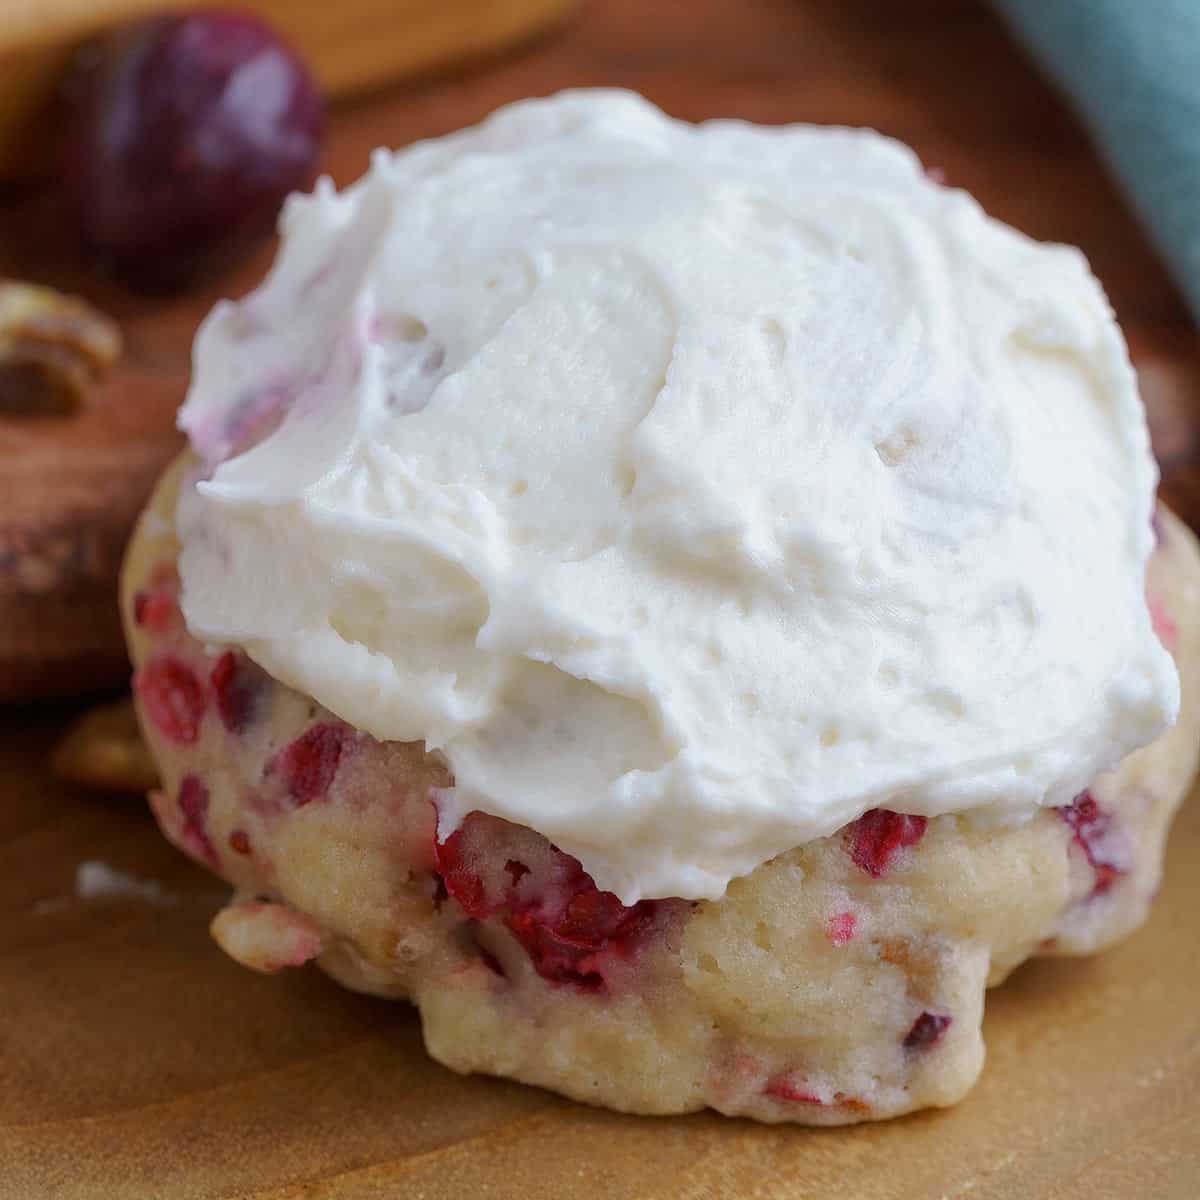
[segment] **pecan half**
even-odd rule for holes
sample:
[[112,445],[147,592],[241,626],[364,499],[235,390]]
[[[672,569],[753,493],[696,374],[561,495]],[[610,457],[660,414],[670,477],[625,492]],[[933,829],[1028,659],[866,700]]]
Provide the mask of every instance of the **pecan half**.
[[96,707],[86,712],[70,729],[54,750],[51,762],[53,773],[62,781],[89,789],[110,792],[144,792],[158,784],[157,768],[141,737],[131,699],[126,699]]
[[120,356],[122,339],[116,323],[82,300],[48,288],[17,281],[0,279],[0,415],[39,415],[75,412],[93,387]]

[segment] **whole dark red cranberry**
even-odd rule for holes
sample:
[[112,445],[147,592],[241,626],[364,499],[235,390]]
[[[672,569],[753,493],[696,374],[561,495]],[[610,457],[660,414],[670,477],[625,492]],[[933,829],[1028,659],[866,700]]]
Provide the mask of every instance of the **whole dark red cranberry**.
[[169,291],[226,265],[271,231],[285,196],[310,182],[319,155],[324,107],[308,68],[274,30],[255,17],[221,10],[198,10],[152,18],[106,37],[81,63],[67,90],[70,113],[64,176],[68,201],[87,255],[106,271],[143,290]]

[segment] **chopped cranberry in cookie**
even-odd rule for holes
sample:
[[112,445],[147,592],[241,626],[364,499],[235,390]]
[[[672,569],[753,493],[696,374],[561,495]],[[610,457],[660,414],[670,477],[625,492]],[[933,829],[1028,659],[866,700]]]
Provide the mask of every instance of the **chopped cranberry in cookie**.
[[154,727],[170,741],[182,745],[190,745],[197,742],[207,703],[204,685],[193,670],[179,658],[167,654],[151,660],[134,675],[134,687]]
[[1130,870],[1130,855],[1127,841],[1112,815],[1101,808],[1090,791],[1084,790],[1068,805],[1055,810],[1072,831],[1074,844],[1083,852],[1096,875],[1096,882],[1092,895],[1100,895],[1109,891],[1117,880]]
[[847,828],[849,852],[854,863],[874,878],[880,878],[889,871],[902,851],[919,843],[924,836],[929,820],[925,817],[898,813],[883,809],[875,809],[868,812]]
[[220,656],[212,670],[210,679],[216,699],[216,706],[223,725],[231,733],[240,734],[250,725],[256,714],[260,702],[269,684],[269,678],[241,651],[227,651]]
[[907,1050],[927,1049],[937,1045],[952,1024],[952,1018],[947,1015],[924,1011],[916,1020],[903,1040],[903,1047]]
[[855,914],[850,911],[844,911],[831,915],[826,924],[826,935],[832,946],[839,947],[846,945],[856,936],[858,923]]
[[573,985],[588,992],[605,990],[614,960],[631,958],[640,942],[651,933],[674,902],[645,900],[626,907],[613,893],[600,890],[576,859],[550,846],[549,868],[534,870],[523,862],[506,857],[492,887],[484,877],[489,867],[479,831],[494,825],[503,831],[505,822],[482,822],[472,814],[469,845],[465,826],[434,845],[435,867],[448,896],[453,897],[467,915],[481,921],[496,915],[525,951],[538,974],[553,983]]
[[182,624],[178,601],[179,579],[172,566],[160,566],[147,580],[145,586],[137,591],[133,598],[133,617],[135,626],[152,633],[164,633]]
[[187,774],[182,781],[178,793],[178,806],[183,817],[182,840],[185,848],[196,858],[214,867],[218,865],[218,856],[207,831],[207,820],[210,798],[208,788],[195,774]]
[[302,807],[314,801],[326,799],[338,769],[344,750],[352,735],[348,728],[340,724],[322,723],[312,727],[285,748],[267,767],[267,775],[278,774],[284,779],[288,797],[294,807]]

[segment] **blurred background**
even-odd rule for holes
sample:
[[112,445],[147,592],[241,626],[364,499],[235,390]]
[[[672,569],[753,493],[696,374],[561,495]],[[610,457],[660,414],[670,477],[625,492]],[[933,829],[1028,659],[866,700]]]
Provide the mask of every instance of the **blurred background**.
[[[1055,0],[634,0],[252,0],[235,12],[133,0],[0,0],[0,276],[9,282],[0,302],[0,700],[67,697],[121,685],[126,673],[113,596],[121,548],[154,476],[177,447],[172,415],[186,387],[189,347],[197,322],[217,298],[250,289],[271,258],[269,232],[283,196],[324,171],[344,185],[364,171],[371,148],[450,132],[508,101],[572,86],[633,87],[676,116],[872,125],[911,144],[940,179],[973,192],[991,213],[1037,238],[1080,244],[1109,293],[1140,366],[1168,497],[1187,514],[1200,510],[1193,403],[1199,377],[1194,323],[1179,284],[1200,286],[1185,259],[1200,252],[1200,11],[1187,0]],[[87,308],[54,309],[66,296],[82,297]],[[1173,173],[1192,150],[1191,173]]]

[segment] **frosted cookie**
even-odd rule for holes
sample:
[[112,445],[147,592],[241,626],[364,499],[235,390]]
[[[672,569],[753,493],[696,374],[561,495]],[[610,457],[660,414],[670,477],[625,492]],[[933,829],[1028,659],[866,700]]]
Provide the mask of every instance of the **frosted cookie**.
[[635,96],[600,91],[516,105],[467,132],[377,158],[362,184],[289,202],[279,262],[258,293],[215,310],[197,340],[193,384],[180,418],[193,450],[164,480],[130,548],[122,597],[140,717],[164,783],[151,802],[168,838],[235,885],[213,935],[238,960],[267,972],[314,960],[348,986],[417,1003],[431,1054],[455,1069],[508,1075],[629,1112],[713,1109],[769,1120],[837,1125],[956,1101],[979,1074],[984,990],[1033,953],[1091,953],[1138,925],[1158,884],[1166,828],[1196,765],[1197,547],[1180,523],[1152,506],[1156,476],[1132,370],[1108,305],[1078,252],[1033,243],[927,179],[908,150],[867,131],[672,122]]

